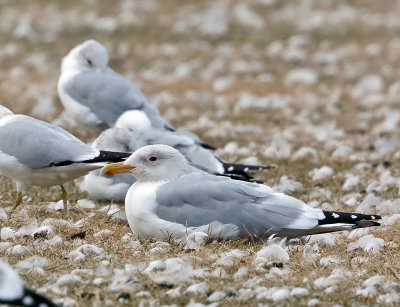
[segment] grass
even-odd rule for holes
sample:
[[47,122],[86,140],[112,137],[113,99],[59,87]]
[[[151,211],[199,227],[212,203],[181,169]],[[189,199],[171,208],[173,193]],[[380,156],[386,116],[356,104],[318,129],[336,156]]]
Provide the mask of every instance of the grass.
[[[361,18],[341,24],[342,31],[338,31],[330,24],[323,24],[318,30],[300,30],[298,20],[283,18],[282,13],[300,4],[292,1],[280,1],[268,6],[260,4],[249,6],[266,20],[266,28],[259,29],[243,26],[234,15],[234,2],[228,5],[228,30],[223,34],[215,36],[205,34],[189,23],[188,31],[178,32],[173,30],[176,21],[188,22],[193,13],[208,9],[214,2],[184,2],[170,0],[146,5],[138,3],[136,9],[139,13],[113,31],[98,30],[91,22],[83,22],[86,13],[95,13],[101,17],[120,18],[121,6],[107,1],[67,2],[54,3],[47,0],[34,0],[27,4],[23,1],[4,2],[0,6],[0,11],[21,10],[29,17],[35,39],[18,38],[13,34],[19,20],[9,20],[0,13],[1,45],[14,44],[17,52],[0,58],[0,103],[19,113],[30,114],[41,97],[52,97],[56,111],[54,118],[63,110],[56,93],[56,87],[61,59],[72,46],[90,38],[97,39],[111,48],[110,65],[119,72],[130,75],[148,97],[154,97],[164,91],[173,96],[172,102],[161,99],[159,109],[175,127],[190,127],[204,141],[219,148],[233,141],[243,148],[254,142],[253,155],[262,163],[279,165],[276,169],[257,174],[257,179],[263,180],[269,185],[276,185],[283,175],[302,183],[303,189],[292,194],[305,201],[329,202],[335,210],[354,211],[341,202],[346,193],[341,189],[347,174],[359,174],[360,182],[351,192],[366,196],[366,188],[386,170],[396,177],[400,176],[398,168],[399,158],[394,153],[378,156],[372,146],[380,135],[374,132],[388,113],[398,111],[397,102],[386,98],[380,106],[360,106],[360,101],[351,95],[352,89],[361,78],[369,73],[383,75],[384,93],[398,78],[398,57],[388,46],[398,35],[397,31],[386,24],[370,28]],[[258,267],[252,262],[263,244],[244,241],[209,242],[201,249],[189,252],[183,250],[183,245],[172,242],[159,254],[153,254],[157,241],[141,240],[138,247],[132,248],[122,238],[132,232],[126,222],[107,215],[108,201],[97,202],[94,210],[78,208],[76,201],[89,196],[79,190],[77,181],[66,185],[71,205],[68,213],[48,210],[47,203],[59,199],[59,188],[28,187],[25,194],[33,199],[29,202],[25,201],[11,219],[0,221],[0,226],[18,230],[34,218],[40,224],[47,219],[59,219],[67,222],[53,226],[54,233],[0,239],[0,243],[9,242],[14,246],[20,244],[28,248],[23,254],[15,255],[0,249],[2,257],[12,265],[35,255],[43,256],[50,262],[43,272],[19,272],[27,285],[55,299],[67,297],[74,300],[76,306],[185,305],[192,301],[207,303],[207,299],[214,291],[225,290],[228,296],[219,302],[219,306],[256,306],[260,304],[287,306],[305,306],[313,299],[319,299],[318,306],[371,306],[396,304],[382,301],[379,296],[390,291],[378,285],[376,295],[364,297],[355,293],[369,277],[380,275],[398,291],[400,272],[398,246],[400,242],[400,225],[377,227],[370,232],[386,241],[385,249],[375,254],[361,250],[347,251],[348,244],[359,238],[349,238],[346,233],[335,235],[335,246],[318,245],[313,259],[306,258],[303,251],[311,246],[300,243],[289,246],[290,261],[282,263],[288,274],[276,277],[268,275],[278,263]],[[204,294],[183,293],[190,284],[182,282],[160,283],[140,269],[131,273],[137,280],[129,290],[109,291],[114,269],[122,269],[128,264],[144,269],[151,260],[163,260],[178,257],[207,273],[195,282],[207,281],[208,289]],[[376,13],[380,16],[398,13],[396,7],[390,12],[391,0],[381,4],[371,1],[348,1],[341,4],[329,3],[312,3],[306,14],[310,19],[321,11],[332,15],[339,5],[347,5],[354,9],[358,17]],[[281,40],[286,48],[294,35],[306,37],[306,59],[300,63],[267,56],[265,49],[272,41]],[[241,109],[239,113],[233,111],[243,92],[262,97],[271,94],[288,95],[292,101],[287,107],[268,110]],[[277,302],[252,295],[247,298],[240,296],[240,289],[259,287],[302,287],[310,291],[306,296],[293,297]],[[271,141],[284,138],[290,144],[292,154],[302,147],[313,147],[317,152],[317,160],[265,157],[263,152]],[[286,85],[284,81],[287,73],[296,67],[315,70],[321,76],[315,85]],[[325,75],[326,66],[313,62],[313,54],[326,49],[341,53],[336,75]],[[346,134],[341,139],[330,135],[321,141],[305,130],[307,121],[315,128],[332,121]],[[14,200],[15,188],[9,179],[0,176],[0,207],[9,210]],[[220,254],[239,248],[246,256],[235,260],[232,266],[222,267],[222,277],[213,276]],[[330,276],[335,268],[351,272],[330,291],[316,286],[315,279]],[[93,244],[105,250],[103,255],[88,254],[83,261],[74,261],[68,254],[83,244]],[[359,160],[333,159],[331,155],[337,143],[352,145],[355,154],[362,156]],[[262,72],[233,72],[233,63],[240,60],[261,62]],[[335,176],[314,183],[308,173],[324,165],[334,168]],[[212,88],[218,76],[236,76],[232,85],[219,93]],[[57,278],[76,269],[82,280],[55,287]],[[174,75],[177,66],[192,61],[200,62],[186,78]],[[375,193],[383,200],[393,200],[399,197],[398,185],[391,185],[387,190]],[[378,44],[383,52],[375,57],[367,56],[364,48],[371,44]],[[92,275],[103,261],[109,261],[110,272],[102,276]],[[334,255],[342,262],[327,267],[321,264],[319,259]],[[71,132],[88,142],[94,137],[79,128],[71,128]],[[238,124],[258,126],[261,130],[243,133],[235,130]],[[229,161],[237,161],[246,157],[238,154],[223,153],[222,157]],[[26,62],[26,55],[40,54],[45,62]],[[340,98],[334,104],[327,99],[333,90],[341,91]],[[195,126],[201,116],[208,117],[210,127]],[[45,39],[48,30],[59,26],[54,39]],[[242,267],[248,267],[248,274],[238,278],[233,275]],[[354,170],[360,162],[376,166],[366,170]],[[331,192],[330,196],[311,197],[322,188]],[[57,235],[63,240],[60,244],[50,245],[47,240]],[[177,297],[166,295],[168,290],[180,288],[182,293]],[[112,235],[94,236],[102,229],[112,230]],[[267,82],[257,78],[263,73],[271,74],[271,80]],[[121,44],[128,45],[128,52],[119,54],[118,49]],[[164,52],[167,44],[177,49],[176,53]],[[218,95],[226,100],[226,104],[216,105]],[[80,227],[73,225],[84,218],[88,218]],[[253,277],[258,280],[255,286],[248,285]],[[389,136],[399,137],[397,131],[389,131]],[[97,285],[94,280],[99,277],[105,281]],[[46,118],[46,114],[37,114],[38,118]],[[382,168],[383,161],[391,162]],[[47,30],[42,24],[51,25]],[[365,258],[360,264],[357,258]],[[42,64],[48,69],[40,70]]]

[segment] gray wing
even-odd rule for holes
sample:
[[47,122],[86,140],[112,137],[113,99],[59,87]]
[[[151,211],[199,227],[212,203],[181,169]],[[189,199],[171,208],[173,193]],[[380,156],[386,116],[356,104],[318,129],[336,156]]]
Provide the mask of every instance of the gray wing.
[[136,109],[144,111],[149,118],[154,127],[165,129],[173,129],[171,125],[161,117],[156,107],[148,103],[146,98],[139,89],[132,84],[129,80],[111,70],[104,72],[87,72],[81,73],[75,76],[63,85],[65,92],[76,101],[90,109],[106,127],[113,127],[119,116],[126,111]]
[[151,130],[147,130],[140,133],[136,133],[135,142],[138,148],[148,145],[162,144],[170,146],[178,150],[194,165],[209,172],[218,173],[223,173],[224,169],[222,164],[219,159],[216,158],[210,150],[203,148],[197,136],[195,136],[189,133],[178,131],[171,131],[152,129]]
[[0,151],[14,157],[21,163],[31,168],[40,168],[68,161],[75,162],[87,160],[94,158],[99,155],[99,151],[92,148],[81,141],[60,127],[23,115],[15,115],[0,125]]
[[317,225],[319,220],[325,217],[320,209],[312,209],[299,200],[280,193],[274,193],[271,188],[264,185],[233,180],[225,177],[218,177],[202,173],[184,175],[159,187],[156,193],[157,208],[155,213],[161,218],[173,222],[181,223],[190,227],[198,227],[215,222],[219,222],[223,224],[233,224],[237,226],[242,237],[248,236],[248,232],[256,236],[260,236],[267,232],[271,234],[285,228],[302,229],[308,229]]
[[161,144],[167,145],[175,148],[179,147],[192,146],[196,146],[199,144],[194,139],[186,135],[179,132],[152,129],[150,130],[142,131],[138,136],[141,141],[146,145]]

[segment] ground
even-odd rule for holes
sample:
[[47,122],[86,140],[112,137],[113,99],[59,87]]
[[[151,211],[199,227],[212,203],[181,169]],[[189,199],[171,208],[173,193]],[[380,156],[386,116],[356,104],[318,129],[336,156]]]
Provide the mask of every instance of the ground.
[[[0,249],[2,257],[17,270],[28,286],[67,306],[140,306],[213,304],[224,306],[280,305],[285,306],[392,306],[400,303],[400,263],[399,259],[400,229],[399,167],[400,73],[399,3],[395,1],[284,1],[267,0],[247,1],[220,0],[216,1],[80,1],[14,0],[0,2],[0,103],[19,113],[27,114],[48,121],[54,120],[63,111],[56,90],[62,57],[75,45],[89,39],[96,39],[106,46],[110,55],[110,66],[133,81],[175,127],[196,133],[204,141],[218,148],[217,153],[226,160],[277,165],[276,169],[257,174],[257,178],[279,190],[299,198],[311,206],[331,210],[367,212],[384,216],[383,225],[372,229],[318,236],[290,242],[258,242],[246,241],[209,243],[190,252],[176,242],[140,241],[132,234],[123,215],[123,203],[85,201],[89,196],[79,189],[79,180],[66,185],[70,199],[70,209],[66,214],[50,202],[59,201],[59,188],[28,188],[23,204],[9,220],[4,214],[10,210],[16,194],[14,184],[4,177],[0,177]],[[66,127],[74,134],[89,142],[95,136],[78,127]]]

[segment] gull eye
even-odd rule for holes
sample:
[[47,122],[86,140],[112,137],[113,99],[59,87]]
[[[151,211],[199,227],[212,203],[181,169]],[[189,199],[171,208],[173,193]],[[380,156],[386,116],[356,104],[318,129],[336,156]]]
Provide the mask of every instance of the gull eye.
[[91,60],[89,59],[87,59],[87,63],[92,66],[93,65]]
[[158,159],[156,156],[151,156],[149,159],[149,161],[153,161],[152,162],[159,160]]

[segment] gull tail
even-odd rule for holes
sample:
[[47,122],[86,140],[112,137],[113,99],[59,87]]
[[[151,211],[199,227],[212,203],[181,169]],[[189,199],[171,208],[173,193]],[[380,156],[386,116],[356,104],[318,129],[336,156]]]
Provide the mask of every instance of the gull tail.
[[380,226],[380,223],[373,221],[381,219],[381,216],[377,215],[371,215],[356,213],[352,213],[333,211],[323,211],[325,218],[318,221],[318,225],[310,229],[283,229],[276,233],[275,235],[279,237],[284,237],[291,238],[310,235],[317,234],[348,230],[353,230],[359,228],[372,227],[376,226]]
[[24,294],[22,297],[15,300],[9,301],[11,300],[2,300],[1,296],[0,298],[0,304],[3,304],[19,306],[40,307],[44,306],[53,307],[57,307],[60,305],[56,304],[46,297],[26,288],[24,288]]

